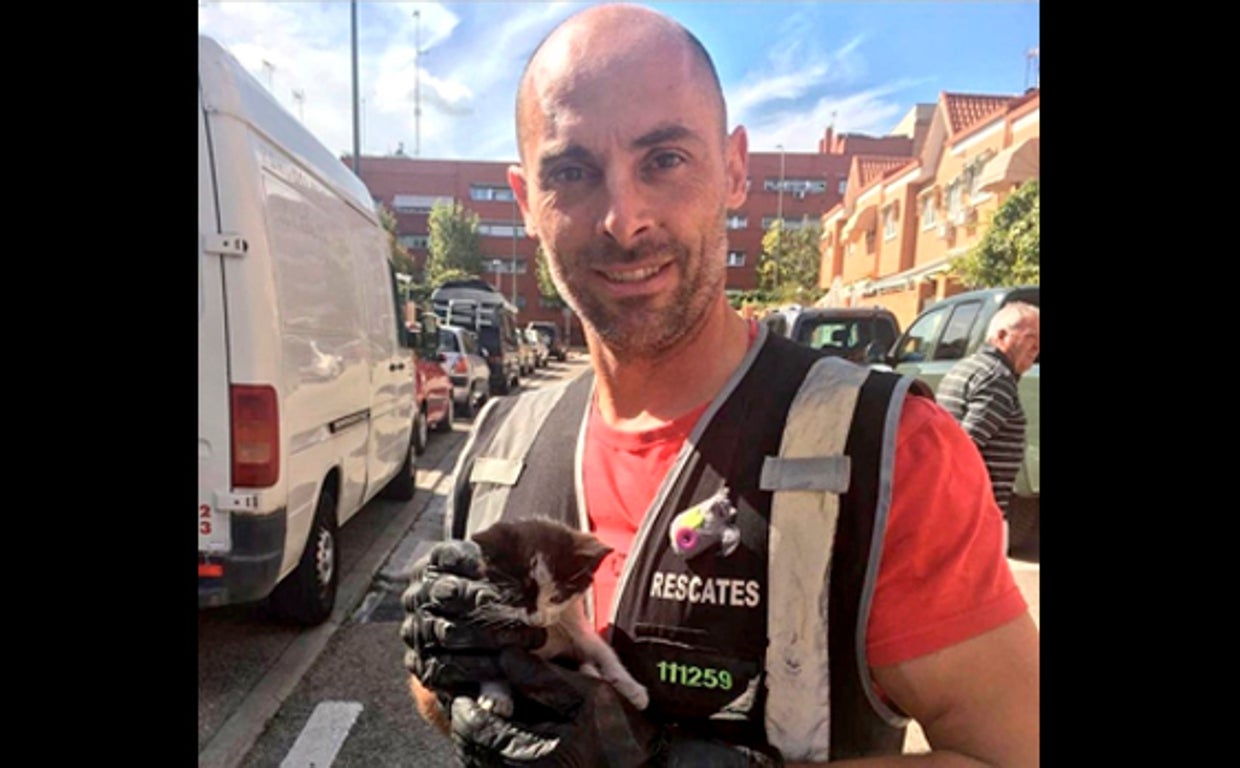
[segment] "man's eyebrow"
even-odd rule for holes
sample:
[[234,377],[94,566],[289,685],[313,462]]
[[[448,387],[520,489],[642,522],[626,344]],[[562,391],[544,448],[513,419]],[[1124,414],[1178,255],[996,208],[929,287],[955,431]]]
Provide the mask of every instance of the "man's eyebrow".
[[654,129],[639,137],[632,142],[632,148],[637,149],[648,148],[669,142],[681,141],[687,139],[693,139],[700,140],[700,136],[696,132],[681,124],[672,124]]
[[552,149],[539,155],[539,166],[543,168],[563,160],[568,160],[589,161],[593,159],[593,155],[586,149],[578,144],[569,144],[562,148]]

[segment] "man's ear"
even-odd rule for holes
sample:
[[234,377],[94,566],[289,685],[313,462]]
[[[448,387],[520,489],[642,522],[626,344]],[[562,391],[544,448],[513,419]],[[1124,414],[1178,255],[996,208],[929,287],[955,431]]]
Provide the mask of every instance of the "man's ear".
[[509,166],[507,170],[507,180],[513,192],[523,218],[525,231],[530,238],[537,238],[535,226],[531,220],[529,204],[529,192],[524,167],[515,164]]
[[739,209],[747,199],[748,159],[747,132],[743,126],[737,126],[727,138],[725,151],[726,169],[728,188],[727,204],[730,209]]

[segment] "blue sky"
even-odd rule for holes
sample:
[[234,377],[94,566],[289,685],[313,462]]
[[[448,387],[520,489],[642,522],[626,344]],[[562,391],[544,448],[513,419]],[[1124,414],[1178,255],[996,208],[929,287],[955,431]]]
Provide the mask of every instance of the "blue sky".
[[[746,125],[752,151],[773,151],[780,143],[790,152],[813,152],[826,127],[833,122],[837,131],[884,135],[917,103],[935,102],[940,91],[1016,95],[1037,82],[1037,61],[1026,54],[1039,46],[1039,4],[1030,0],[937,2],[908,0],[859,2],[672,2],[647,4],[680,21],[701,39],[715,60],[728,102],[730,125]],[[402,145],[406,154],[430,158],[510,161],[516,159],[512,111],[517,79],[530,52],[555,24],[588,3],[475,1],[454,3],[358,2],[360,141],[363,155],[388,155]],[[199,31],[226,47],[333,151],[347,154],[353,148],[351,14],[349,2],[256,2],[252,0],[199,0]],[[415,90],[420,92],[420,130],[414,122]],[[417,40],[424,52],[419,76],[415,78]]]

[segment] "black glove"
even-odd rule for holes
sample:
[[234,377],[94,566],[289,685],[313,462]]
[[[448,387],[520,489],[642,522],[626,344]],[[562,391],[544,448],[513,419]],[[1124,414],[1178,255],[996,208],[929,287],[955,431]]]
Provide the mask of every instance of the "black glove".
[[716,741],[709,741],[685,737],[672,737],[660,758],[660,768],[782,768],[783,760],[743,746],[735,746]]
[[407,615],[401,627],[402,638],[408,648],[404,660],[405,666],[425,688],[449,694],[476,693],[478,682],[503,678],[497,659],[498,649],[507,646],[536,648],[546,643],[546,630],[539,627],[505,625],[500,626],[480,620],[473,612],[478,606],[499,601],[499,594],[492,584],[480,578],[481,552],[473,541],[452,540],[438,543],[414,566],[410,585],[401,599]]
[[509,647],[499,652],[498,664],[515,693],[516,710],[512,719],[506,719],[480,707],[475,699],[458,696],[451,705],[451,730],[459,763],[463,766],[621,768],[646,765],[659,754],[662,744],[659,728],[650,722],[606,682],[541,659],[520,648]]

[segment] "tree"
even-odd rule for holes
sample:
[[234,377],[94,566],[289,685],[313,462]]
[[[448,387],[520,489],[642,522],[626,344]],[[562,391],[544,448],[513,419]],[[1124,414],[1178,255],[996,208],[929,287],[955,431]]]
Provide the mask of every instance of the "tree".
[[427,286],[436,287],[448,280],[478,276],[482,271],[483,257],[479,232],[479,215],[466,210],[460,202],[445,203],[437,202],[432,208],[429,217],[429,234],[428,253],[425,273]]
[[821,258],[819,249],[820,227],[805,216],[799,228],[787,229],[779,219],[773,223],[764,236],[762,242],[763,252],[760,256],[757,268],[760,290],[776,302],[812,303],[821,292],[818,285]]
[[1040,275],[1039,268],[1040,241],[1039,212],[1040,197],[1038,180],[1033,180],[1026,183],[1014,192],[995,213],[982,240],[965,254],[952,262],[951,270],[968,288],[978,288],[1032,284],[1039,284]]
[[565,303],[553,281],[547,256],[540,242],[535,251],[536,276],[539,293],[548,306],[563,307]]
[[388,232],[390,253],[389,259],[397,271],[411,276],[416,279],[418,275],[414,261],[407,248],[398,239],[396,215],[383,204],[378,203],[378,213],[382,226]]

